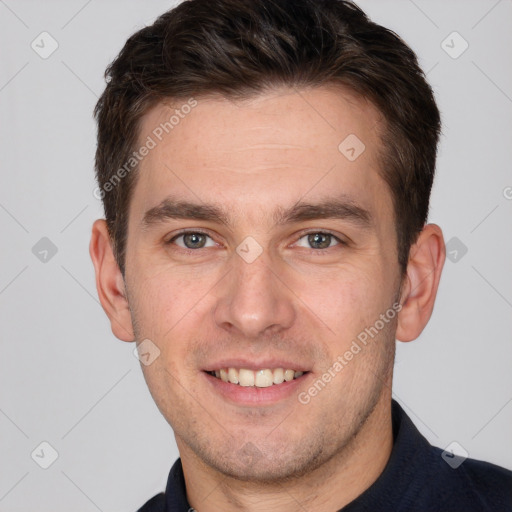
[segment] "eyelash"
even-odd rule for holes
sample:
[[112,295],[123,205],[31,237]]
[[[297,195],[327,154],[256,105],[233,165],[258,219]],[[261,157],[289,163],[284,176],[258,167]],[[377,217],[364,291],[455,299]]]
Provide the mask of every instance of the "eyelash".
[[[297,241],[306,236],[312,234],[317,234],[328,235],[335,239],[338,243],[337,245],[325,248],[326,249],[317,249],[309,248],[309,252],[318,254],[334,248],[338,245],[347,247],[348,243],[338,237],[333,233],[329,231],[321,230],[323,231],[313,230],[309,230],[311,231],[302,232],[298,238]],[[197,234],[209,237],[213,240],[209,233],[199,230],[185,230],[176,234],[172,238],[165,242],[165,245],[170,245],[177,239],[182,236],[189,234]],[[180,251],[189,254],[197,253],[201,249],[205,248],[191,249],[178,246]],[[303,248],[307,250],[307,248]]]

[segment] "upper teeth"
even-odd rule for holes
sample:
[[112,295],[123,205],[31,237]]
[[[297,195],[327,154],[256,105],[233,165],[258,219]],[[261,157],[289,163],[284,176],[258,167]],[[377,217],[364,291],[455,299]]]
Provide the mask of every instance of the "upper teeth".
[[247,369],[227,368],[223,368],[214,372],[216,377],[221,378],[224,382],[228,382],[246,387],[250,386],[263,387],[268,387],[274,384],[280,384],[285,381],[290,381],[301,376],[304,372],[291,369],[275,368],[277,369],[263,369],[255,371]]

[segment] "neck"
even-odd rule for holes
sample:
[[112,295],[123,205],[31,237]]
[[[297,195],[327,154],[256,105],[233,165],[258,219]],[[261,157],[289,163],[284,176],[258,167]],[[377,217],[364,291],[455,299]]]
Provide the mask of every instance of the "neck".
[[267,485],[237,480],[219,473],[203,463],[191,450],[177,439],[187,488],[188,502],[198,512],[212,512],[220,510],[228,512],[243,512],[268,511],[291,512],[303,507],[308,510],[325,511],[338,510],[355,499],[377,480],[389,459],[393,443],[391,415],[391,395],[389,391],[383,395],[363,426],[349,444],[322,466],[302,477],[282,483]]

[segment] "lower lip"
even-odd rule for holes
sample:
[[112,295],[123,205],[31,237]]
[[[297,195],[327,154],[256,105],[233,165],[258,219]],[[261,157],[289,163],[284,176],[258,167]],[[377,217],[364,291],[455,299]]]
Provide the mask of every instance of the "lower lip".
[[202,372],[213,389],[217,393],[227,400],[238,405],[247,405],[251,406],[266,405],[270,405],[288,398],[293,395],[297,395],[298,388],[302,386],[306,378],[310,375],[309,372],[291,381],[286,381],[280,384],[266,387],[247,386],[246,387],[230,383],[213,376],[206,372]]

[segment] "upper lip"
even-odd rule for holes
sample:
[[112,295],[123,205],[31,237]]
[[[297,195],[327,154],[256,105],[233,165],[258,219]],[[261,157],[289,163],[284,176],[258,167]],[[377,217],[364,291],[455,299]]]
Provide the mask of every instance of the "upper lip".
[[292,369],[296,371],[304,371],[302,372],[310,371],[310,366],[297,362],[291,361],[287,361],[280,359],[259,359],[253,358],[249,360],[246,358],[230,358],[228,359],[221,359],[216,362],[208,364],[204,371],[212,371],[219,370],[223,368],[228,368],[247,369],[255,371],[263,369],[274,369],[279,368],[288,369]]

